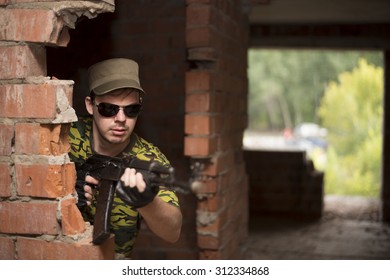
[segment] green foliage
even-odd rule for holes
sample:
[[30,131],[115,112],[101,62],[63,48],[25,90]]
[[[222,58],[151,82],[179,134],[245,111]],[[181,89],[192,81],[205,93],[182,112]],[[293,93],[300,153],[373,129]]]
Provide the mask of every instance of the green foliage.
[[328,193],[350,195],[354,194],[368,196],[378,196],[381,180],[380,172],[381,162],[382,133],[383,99],[383,68],[368,64],[365,59],[360,59],[357,67],[351,71],[340,74],[337,82],[333,81],[329,83],[317,113],[322,121],[322,125],[328,129],[328,138],[330,147],[328,151],[328,159],[326,171],[326,184],[325,188]]
[[267,50],[251,49],[248,54],[249,100],[249,128],[263,130],[279,130],[287,127],[291,128],[303,122],[318,122],[316,111],[327,85],[329,81],[336,80],[339,73],[349,71],[355,67],[359,57],[363,57],[372,64],[380,66],[383,60],[381,52],[326,51],[322,50]]
[[327,151],[327,163],[325,167],[325,188],[327,193],[353,195],[378,196],[381,179],[380,173],[381,165],[383,97],[383,52],[359,51],[289,50],[251,49],[248,54],[249,100],[248,104],[249,124],[249,129],[264,130],[280,130],[288,127],[292,128],[303,122],[315,122],[328,129],[329,147]]

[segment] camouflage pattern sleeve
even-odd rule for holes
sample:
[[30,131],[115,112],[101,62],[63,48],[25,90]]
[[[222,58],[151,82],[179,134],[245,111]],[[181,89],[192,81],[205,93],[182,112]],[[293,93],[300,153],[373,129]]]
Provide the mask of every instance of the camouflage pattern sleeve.
[[[158,147],[155,146],[149,142],[140,137],[136,135],[136,140],[132,148],[131,153],[141,160],[148,161],[156,161],[166,167],[170,167],[170,163],[164,154],[160,151]],[[166,187],[161,186],[158,195],[162,200],[174,206],[179,207],[179,201],[177,196],[175,192],[166,188]]]

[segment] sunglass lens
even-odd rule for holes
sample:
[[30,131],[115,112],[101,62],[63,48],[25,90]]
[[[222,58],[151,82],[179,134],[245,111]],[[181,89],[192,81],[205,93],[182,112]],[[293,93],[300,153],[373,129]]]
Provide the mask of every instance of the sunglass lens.
[[124,107],[124,111],[127,117],[132,118],[133,118],[137,117],[140,112],[142,108],[142,105],[138,104],[134,105],[131,105]]
[[98,106],[98,110],[101,115],[107,117],[111,117],[115,115],[119,112],[119,106],[114,104],[106,103],[100,103]]

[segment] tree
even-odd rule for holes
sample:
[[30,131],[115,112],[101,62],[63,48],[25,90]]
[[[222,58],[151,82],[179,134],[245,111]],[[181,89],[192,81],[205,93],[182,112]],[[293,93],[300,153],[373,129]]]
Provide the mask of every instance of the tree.
[[363,57],[371,63],[378,66],[382,66],[383,56],[382,52],[374,52],[307,50],[301,50],[251,49],[248,54],[249,100],[249,128],[265,130],[275,129],[280,130],[290,125],[295,126],[303,122],[318,122],[316,111],[328,82],[332,80],[336,80],[339,73],[352,70],[356,66],[359,57]]
[[360,59],[357,67],[351,71],[340,74],[337,81],[330,82],[325,92],[318,110],[318,114],[322,121],[322,125],[328,129],[328,138],[329,144],[326,174],[326,189],[328,193],[347,194],[347,195],[356,194],[368,196],[377,196],[381,184],[380,168],[381,164],[383,97],[383,68],[370,64],[364,59]]

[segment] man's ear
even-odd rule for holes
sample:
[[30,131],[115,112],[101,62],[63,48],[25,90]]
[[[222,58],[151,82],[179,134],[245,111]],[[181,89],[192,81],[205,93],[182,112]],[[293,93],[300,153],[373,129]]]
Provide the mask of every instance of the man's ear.
[[87,112],[91,115],[93,115],[93,102],[90,96],[86,96],[88,97],[85,97],[85,104]]

